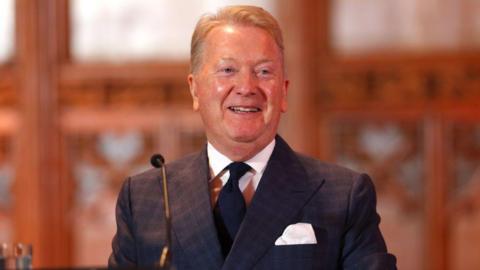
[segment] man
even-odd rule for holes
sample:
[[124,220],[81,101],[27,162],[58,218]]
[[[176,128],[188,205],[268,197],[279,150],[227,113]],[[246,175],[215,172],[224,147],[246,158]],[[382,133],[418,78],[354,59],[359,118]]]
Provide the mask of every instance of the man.
[[[199,112],[205,127],[208,144],[202,151],[167,165],[172,219],[172,242],[173,265],[181,269],[395,269],[395,257],[387,253],[384,241],[378,226],[379,222],[374,187],[368,176],[297,154],[276,133],[281,114],[287,110],[287,97],[288,81],[285,77],[282,34],[276,20],[262,8],[247,6],[234,6],[219,10],[217,14],[202,17],[193,34],[191,52],[191,73],[188,77],[194,110]],[[154,266],[166,239],[159,170],[151,170],[126,180],[120,193],[116,211],[118,229],[113,241],[113,250],[109,260],[110,267]]]

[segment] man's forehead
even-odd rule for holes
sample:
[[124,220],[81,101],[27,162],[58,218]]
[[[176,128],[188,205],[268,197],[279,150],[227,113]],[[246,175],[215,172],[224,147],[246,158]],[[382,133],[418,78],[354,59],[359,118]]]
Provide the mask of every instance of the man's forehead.
[[206,37],[207,41],[211,36],[224,35],[230,36],[241,35],[252,35],[253,32],[258,32],[254,34],[263,33],[261,34],[270,39],[275,43],[275,40],[273,36],[271,36],[269,32],[262,28],[254,25],[249,25],[230,23],[221,24],[214,27],[209,31]]
[[[208,34],[205,39],[204,45],[216,51],[224,49],[227,49],[231,46],[239,45],[243,43],[244,46],[255,45],[255,46],[260,45],[263,41],[263,44],[271,44],[269,46],[273,45],[280,50],[275,40],[268,32],[261,28],[256,26],[232,25],[220,25],[212,29]],[[224,45],[228,42],[228,46]]]

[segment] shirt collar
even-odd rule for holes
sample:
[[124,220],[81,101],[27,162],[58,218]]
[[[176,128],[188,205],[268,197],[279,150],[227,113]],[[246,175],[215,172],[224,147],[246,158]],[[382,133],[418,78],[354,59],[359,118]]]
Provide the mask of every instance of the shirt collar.
[[[207,147],[207,153],[210,167],[214,176],[219,175],[232,161],[227,157],[214,148],[212,144],[208,142]],[[243,162],[250,166],[257,173],[262,173],[265,169],[269,159],[274,149],[275,143],[275,138],[271,142],[252,158]]]

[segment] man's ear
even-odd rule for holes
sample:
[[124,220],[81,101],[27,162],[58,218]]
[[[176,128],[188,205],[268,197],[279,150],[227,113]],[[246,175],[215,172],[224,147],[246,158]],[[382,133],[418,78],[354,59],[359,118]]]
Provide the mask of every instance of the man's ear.
[[286,112],[288,107],[287,97],[288,92],[289,80],[285,80],[284,83],[282,90],[283,91],[282,95],[283,94],[281,105],[281,110],[282,112]]
[[193,74],[189,74],[187,79],[188,81],[190,93],[192,97],[193,103],[193,109],[194,111],[198,111],[199,107],[198,95],[197,90],[197,86],[194,75]]

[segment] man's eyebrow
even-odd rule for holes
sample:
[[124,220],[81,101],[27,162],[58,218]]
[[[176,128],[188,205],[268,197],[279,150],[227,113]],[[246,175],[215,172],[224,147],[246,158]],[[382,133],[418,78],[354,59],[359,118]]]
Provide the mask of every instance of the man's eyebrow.
[[224,62],[229,61],[236,61],[234,58],[230,57],[222,57],[221,59],[220,57],[220,62],[222,61],[226,61]]
[[[265,58],[266,59],[261,59],[255,62],[255,66],[263,64],[267,64],[274,63],[275,61],[271,59]],[[237,60],[235,58],[231,57],[223,57],[219,59],[219,63],[226,62],[237,62]]]
[[275,61],[271,59],[262,59],[258,61],[257,60],[256,65],[258,65],[266,63],[272,63]]

